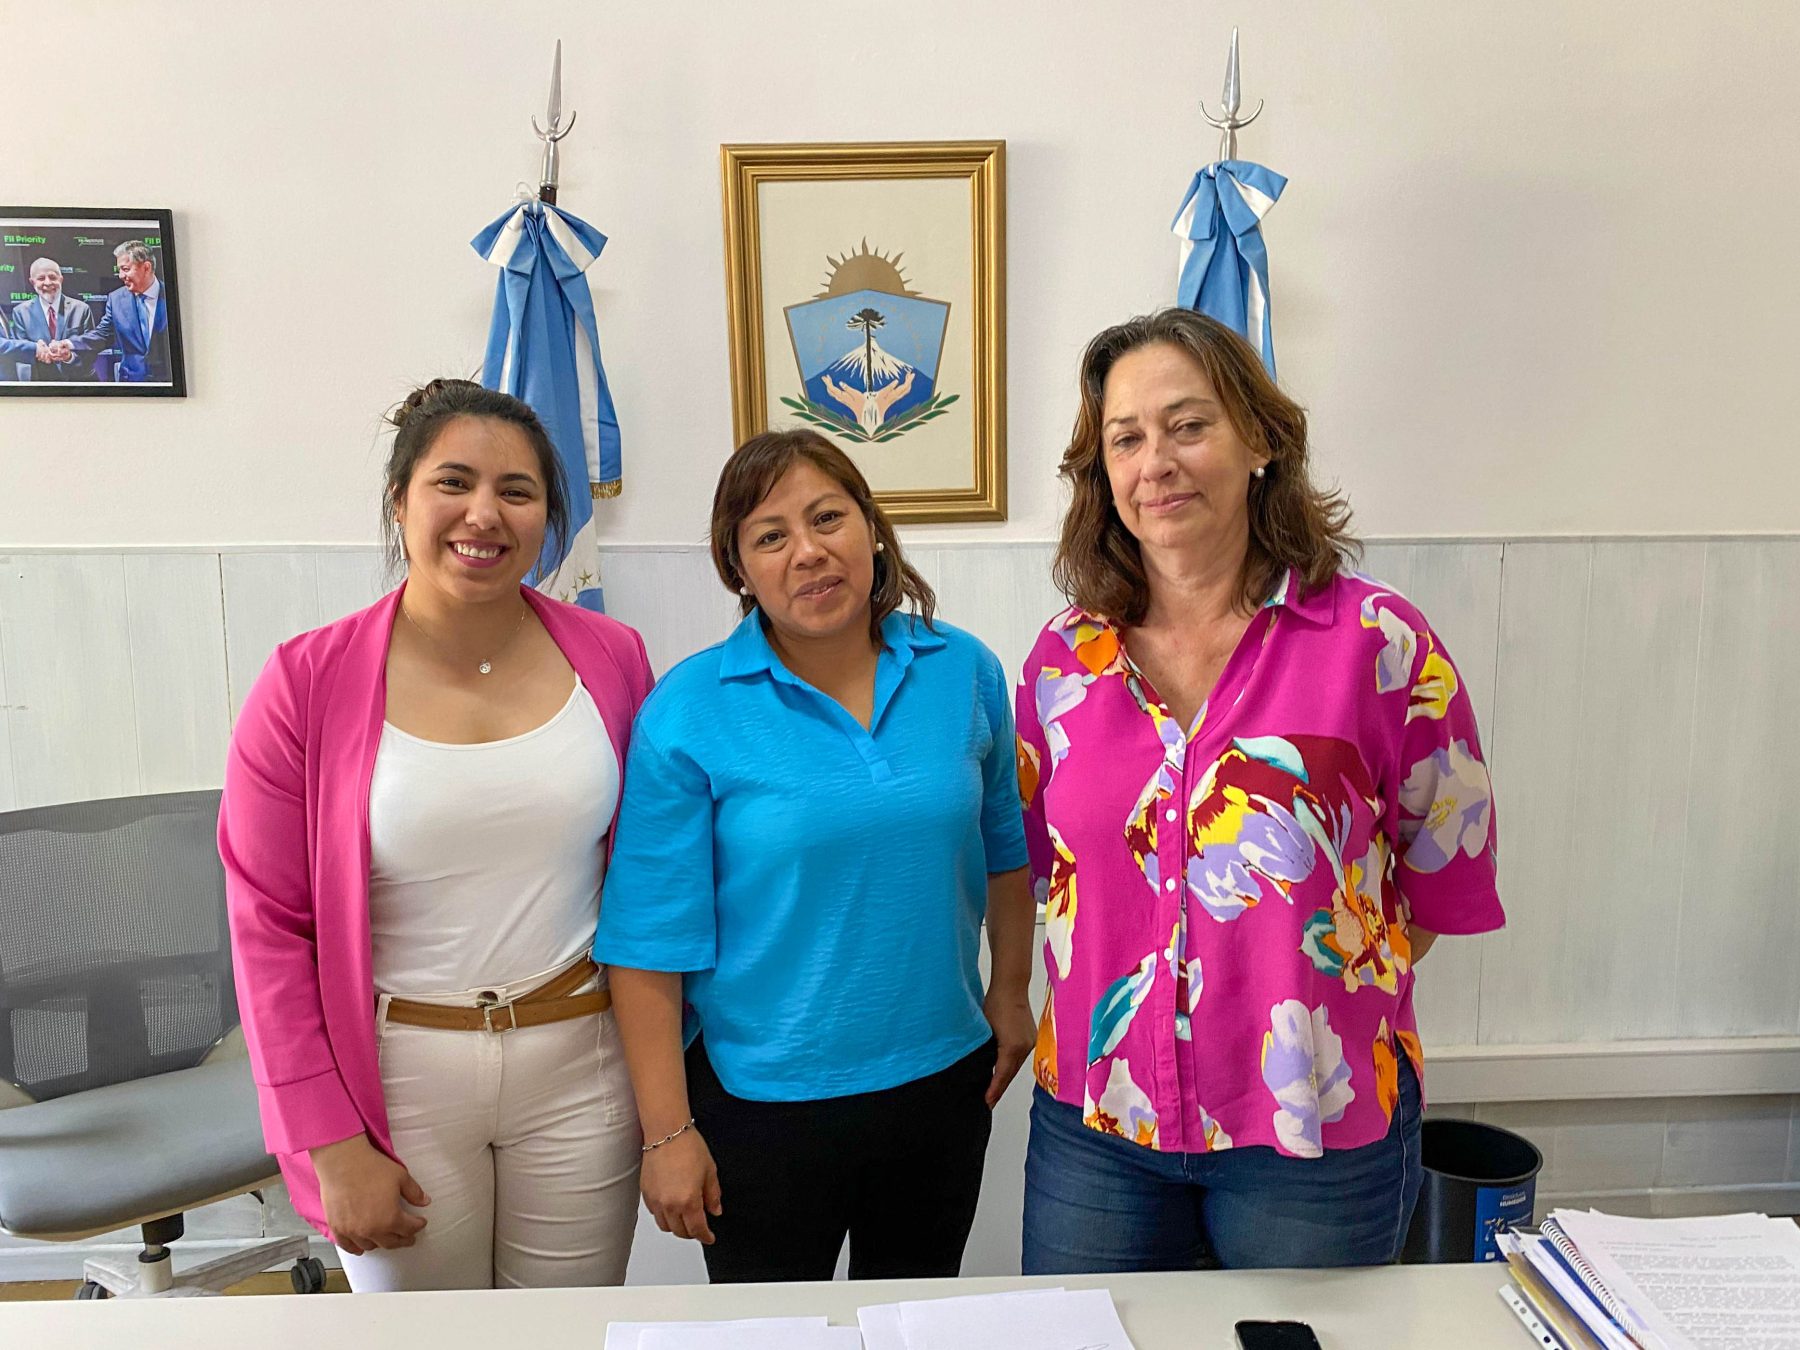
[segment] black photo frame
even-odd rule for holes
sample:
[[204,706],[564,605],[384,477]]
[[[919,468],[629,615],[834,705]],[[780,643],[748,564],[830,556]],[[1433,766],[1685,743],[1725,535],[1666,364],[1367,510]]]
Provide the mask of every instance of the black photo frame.
[[[0,206],[0,397],[186,397],[187,390],[173,214],[167,209]],[[50,277],[48,264],[55,264],[60,279],[53,302],[39,282]],[[142,268],[147,261],[153,274],[146,282]]]

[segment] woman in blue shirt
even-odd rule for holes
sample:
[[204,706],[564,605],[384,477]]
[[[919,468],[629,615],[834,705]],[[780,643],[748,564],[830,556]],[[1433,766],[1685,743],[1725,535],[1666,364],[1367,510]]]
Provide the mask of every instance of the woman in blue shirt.
[[[997,659],[977,639],[933,618],[934,599],[852,461],[817,433],[797,430],[754,437],[727,461],[713,500],[711,551],[721,578],[740,594],[744,618],[728,639],[675,666],[647,699],[636,724],[595,954],[607,966],[645,1138],[642,1192],[661,1228],[702,1242],[712,1281],[829,1279],[847,1234],[852,1278],[955,1276],[978,1199],[991,1110],[1036,1040],[1027,994],[1034,911],[1028,889],[1008,685]],[[983,994],[977,948],[986,916],[992,976]],[[684,1000],[699,1034],[682,1054]]]

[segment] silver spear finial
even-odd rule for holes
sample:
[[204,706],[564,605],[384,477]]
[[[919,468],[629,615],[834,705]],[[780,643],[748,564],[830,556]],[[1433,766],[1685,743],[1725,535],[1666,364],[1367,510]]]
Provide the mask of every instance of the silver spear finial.
[[558,142],[572,130],[578,114],[571,112],[566,125],[562,125],[561,102],[561,43],[559,38],[556,43],[550,89],[546,112],[547,127],[540,127],[534,115],[531,120],[534,132],[545,142],[540,177],[539,200],[555,204],[559,181],[560,166]]
[[1234,26],[1221,100],[1221,117],[1215,117],[1207,112],[1203,100],[1200,106],[1202,115],[1208,123],[1222,132],[1218,158],[1222,161],[1237,158],[1236,131],[1254,122],[1263,109],[1263,101],[1259,99],[1257,107],[1248,117],[1240,118],[1241,94],[1238,29]]

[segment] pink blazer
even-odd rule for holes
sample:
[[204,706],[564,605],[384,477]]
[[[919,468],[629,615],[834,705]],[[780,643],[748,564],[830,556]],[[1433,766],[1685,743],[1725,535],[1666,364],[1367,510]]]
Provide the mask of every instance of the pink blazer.
[[[266,1144],[277,1155],[297,1212],[325,1232],[319,1186],[306,1150],[364,1132],[391,1157],[393,1150],[377,1061],[369,925],[369,790],[385,712],[385,663],[401,590],[370,607],[280,645],[258,677],[235,724],[228,757],[219,827],[239,1006],[258,1092]],[[527,591],[523,593],[594,699],[623,769],[632,719],[653,682],[643,643],[636,631],[605,617]]]

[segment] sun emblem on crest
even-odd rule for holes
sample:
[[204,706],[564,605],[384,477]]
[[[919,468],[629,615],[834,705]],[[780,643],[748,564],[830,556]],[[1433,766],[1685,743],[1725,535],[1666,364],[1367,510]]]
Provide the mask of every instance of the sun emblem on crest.
[[900,268],[903,253],[888,255],[870,248],[865,238],[858,249],[849,251],[835,259],[828,254],[826,260],[828,268],[823,288],[815,299],[848,294],[865,289],[900,295],[917,295],[908,286]]

